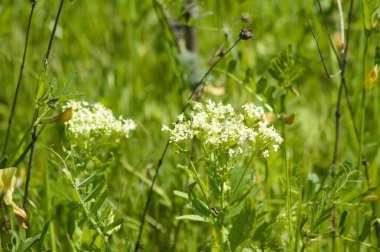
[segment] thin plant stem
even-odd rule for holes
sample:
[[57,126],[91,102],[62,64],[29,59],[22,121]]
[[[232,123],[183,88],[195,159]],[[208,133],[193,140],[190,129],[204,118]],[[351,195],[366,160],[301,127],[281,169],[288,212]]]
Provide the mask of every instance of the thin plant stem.
[[[327,23],[327,19],[324,14],[320,0],[317,0],[318,4],[320,11],[320,12],[322,16],[323,25],[327,35],[328,39],[330,43],[330,47],[331,47],[333,51],[335,56],[336,56],[337,61],[339,61],[339,56],[335,48],[335,46],[330,35]],[[310,28],[310,25],[309,26]]]
[[242,181],[247,171],[249,166],[253,160],[254,156],[255,155],[252,155],[248,162],[248,163],[245,168],[241,177],[240,178],[238,183],[236,187],[235,188],[235,189],[231,195],[231,199],[232,201],[234,197],[241,184]]
[[345,41],[344,24],[344,20],[342,7],[341,2],[341,0],[337,0],[339,13],[340,20],[341,36],[341,53],[344,53],[345,47]]
[[330,74],[327,68],[326,64],[322,55],[322,52],[319,45],[318,41],[314,32],[312,29],[310,24],[308,20],[307,21],[307,22],[309,29],[311,32],[315,42],[316,42],[317,47],[322,63],[322,64],[324,68],[325,73],[329,78],[333,78],[337,76],[342,72],[340,70],[339,72],[334,74]]
[[[147,200],[142,214],[139,231],[137,239],[135,245],[135,252],[142,248],[141,239],[145,222],[146,215],[148,211],[153,195],[153,189],[159,173],[160,168],[166,155],[168,148],[170,144],[170,139],[168,139],[166,143],[162,153],[156,165],[155,169],[155,173],[152,179],[152,183],[149,190]],[[181,113],[183,113],[189,106],[193,98],[196,93],[203,89],[204,85],[204,81],[211,72],[216,65],[234,48],[241,39],[240,37],[236,41],[218,60],[213,63],[198,83],[197,87],[193,91],[187,100],[186,104],[182,107]],[[176,124],[180,121],[177,119],[175,123]]]
[[[24,159],[26,155],[30,149],[32,144],[32,143],[31,141],[28,145],[20,155],[16,161],[12,164],[12,167],[17,167]],[[45,125],[43,125],[39,130],[37,134],[37,140],[39,136],[42,132],[45,127]]]
[[362,64],[363,71],[362,72],[362,79],[363,81],[361,91],[361,96],[360,117],[360,123],[359,127],[360,131],[359,139],[358,160],[358,168],[359,170],[362,166],[364,168],[364,172],[366,179],[368,189],[370,186],[368,170],[367,171],[366,167],[361,165],[362,163],[363,151],[364,137],[365,117],[366,92],[364,83],[365,75],[366,64],[366,60],[368,45],[368,36],[366,36],[365,41],[364,49],[363,53]]
[[33,15],[36,3],[36,1],[32,0],[34,1],[30,1],[31,5],[31,7],[28,21],[25,40],[23,56],[18,79],[15,92],[11,109],[11,112],[8,121],[7,131],[3,148],[2,156],[4,157],[6,154],[10,135],[12,123],[18,97],[19,91],[21,84],[23,73],[26,57],[28,46],[29,37],[32,20]]
[[[31,173],[33,164],[35,148],[35,143],[36,145],[38,126],[39,126],[37,122],[40,110],[40,106],[41,105],[37,104],[36,111],[33,120],[33,127],[31,144],[30,151],[31,149],[29,160],[26,179],[25,189],[23,203],[23,208],[26,212],[27,210],[27,206],[29,186],[30,185]],[[54,25],[50,38],[45,58],[43,70],[45,75],[46,74],[48,62],[49,62],[49,58],[51,50],[55,35],[56,30],[58,23],[62,10],[64,2],[64,0],[61,0],[59,8],[56,16]],[[37,84],[36,92],[38,91],[40,83],[40,79]]]
[[[282,135],[284,140],[283,147],[284,145],[283,152],[283,161],[285,169],[286,175],[285,173],[286,189],[286,208],[287,212],[286,213],[289,225],[288,231],[289,243],[289,251],[293,251],[292,248],[293,229],[292,220],[292,210],[291,179],[291,172],[288,161],[288,157],[286,143],[286,137],[285,124],[283,120],[281,123],[282,133]],[[281,98],[281,112],[282,114],[286,114],[286,105],[285,103],[286,97],[284,94]]]
[[[343,88],[346,84],[345,75],[346,55],[344,43],[345,39],[344,26],[344,21],[342,8],[340,0],[337,1],[340,19],[341,35],[340,61],[339,62],[341,82],[339,88],[337,99],[337,102],[335,114],[335,137],[333,155],[332,161],[331,163],[332,173],[335,173],[336,163],[337,163],[338,151],[340,136],[340,128],[341,106],[342,94],[344,89]],[[332,251],[336,250],[335,249],[336,243],[335,239],[336,229],[336,213],[334,209],[332,212],[330,221],[332,230],[331,234],[332,246]]]
[[197,182],[199,186],[203,197],[207,205],[209,210],[211,211],[211,206],[210,206],[208,201],[207,196],[204,189],[203,188],[197,173],[197,171],[194,164],[190,158],[189,156],[188,159],[188,160],[191,165],[191,167],[195,175],[196,179]]

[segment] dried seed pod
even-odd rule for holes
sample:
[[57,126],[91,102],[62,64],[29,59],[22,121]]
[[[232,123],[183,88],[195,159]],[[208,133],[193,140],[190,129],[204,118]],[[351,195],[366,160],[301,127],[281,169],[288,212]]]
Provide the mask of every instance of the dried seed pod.
[[250,31],[252,30],[247,29],[243,29],[241,30],[239,35],[240,39],[247,40],[252,38],[253,36],[252,32]]

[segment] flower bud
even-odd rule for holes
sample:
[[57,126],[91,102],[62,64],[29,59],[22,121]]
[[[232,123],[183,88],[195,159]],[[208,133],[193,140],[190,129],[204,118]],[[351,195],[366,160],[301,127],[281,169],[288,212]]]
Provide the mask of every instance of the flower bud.
[[378,65],[376,64],[369,73],[366,78],[364,84],[366,90],[368,90],[372,89],[375,85],[378,78]]
[[239,35],[240,39],[247,40],[252,38],[253,36],[252,32],[250,31],[252,30],[247,29],[243,29],[241,30]]

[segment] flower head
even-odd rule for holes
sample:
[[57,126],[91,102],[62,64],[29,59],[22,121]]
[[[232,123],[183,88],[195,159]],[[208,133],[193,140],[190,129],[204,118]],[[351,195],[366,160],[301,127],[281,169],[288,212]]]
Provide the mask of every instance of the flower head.
[[278,151],[279,145],[283,140],[273,127],[266,121],[265,117],[264,108],[250,104],[242,105],[243,113],[236,113],[230,104],[225,105],[208,100],[205,104],[201,103],[194,103],[193,108],[188,119],[186,119],[183,114],[177,124],[171,129],[164,125],[162,130],[170,133],[170,141],[177,144],[195,138],[201,141],[204,145],[209,146],[227,153],[231,156],[245,154],[250,156],[254,152],[260,151],[264,157],[269,157],[269,151],[266,146],[272,145],[274,151]]
[[84,101],[69,101],[66,106],[68,108],[72,108],[73,112],[71,120],[67,121],[66,124],[69,134],[75,138],[81,137],[89,141],[98,137],[101,137],[111,139],[118,141],[123,138],[129,138],[130,131],[136,129],[136,124],[131,119],[123,119],[121,116],[116,119],[111,110],[107,109],[101,103],[90,104]]

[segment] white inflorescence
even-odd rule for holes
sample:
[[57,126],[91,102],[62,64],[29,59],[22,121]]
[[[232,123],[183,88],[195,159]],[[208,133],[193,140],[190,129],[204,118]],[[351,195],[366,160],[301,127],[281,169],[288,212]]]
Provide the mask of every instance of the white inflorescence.
[[206,104],[198,103],[194,103],[193,110],[190,114],[190,118],[186,120],[185,116],[181,114],[177,123],[172,130],[167,126],[163,126],[162,130],[170,132],[170,141],[177,144],[195,137],[205,144],[217,148],[225,150],[230,156],[241,154],[251,155],[254,151],[260,151],[264,157],[269,157],[269,150],[266,148],[271,145],[274,151],[277,151],[283,140],[273,127],[269,125],[265,117],[264,108],[250,104],[242,105],[243,113],[239,114],[236,113],[230,104],[225,105],[208,100]]
[[69,101],[65,107],[72,107],[74,111],[72,119],[66,122],[67,128],[74,138],[82,137],[89,140],[93,138],[102,136],[112,138],[114,137],[116,141],[120,140],[122,138],[128,138],[130,131],[135,129],[136,125],[133,120],[128,119],[124,119],[120,116],[119,118],[115,118],[111,110],[106,108],[100,103],[90,104],[86,102],[82,101]]

